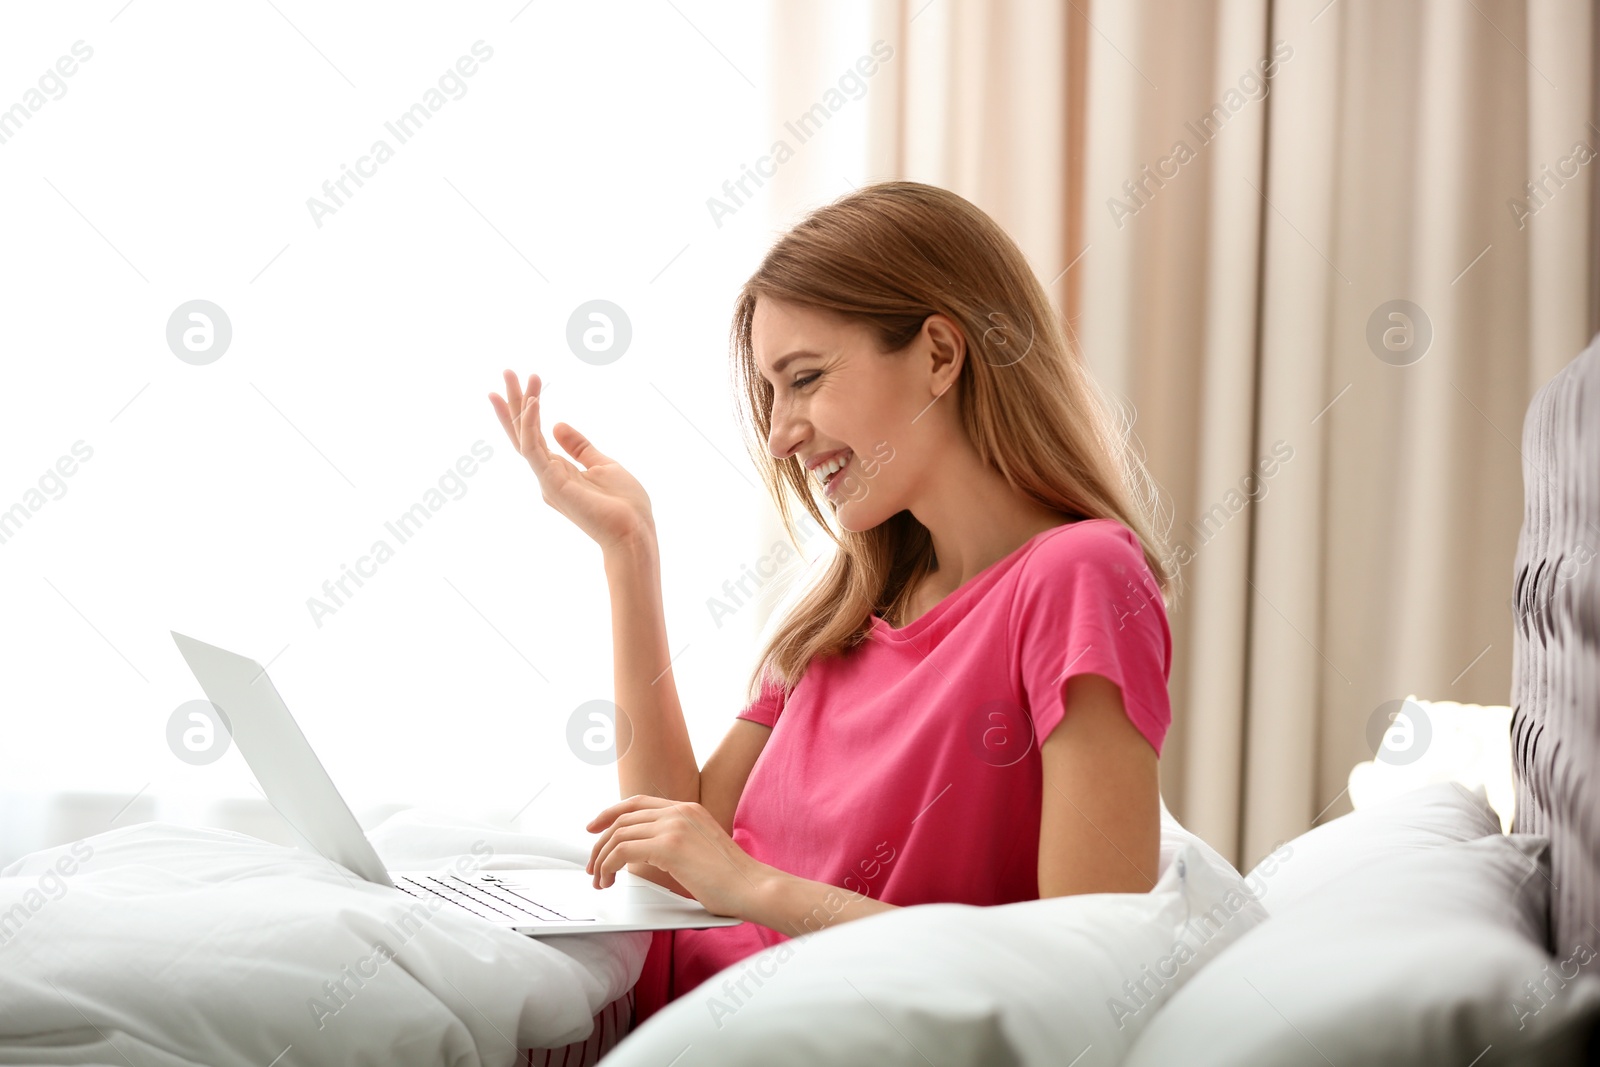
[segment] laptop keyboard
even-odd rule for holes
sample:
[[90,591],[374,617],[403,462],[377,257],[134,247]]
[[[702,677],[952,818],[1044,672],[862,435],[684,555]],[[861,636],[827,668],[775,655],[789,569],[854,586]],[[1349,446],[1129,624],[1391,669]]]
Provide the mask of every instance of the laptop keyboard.
[[396,882],[397,887],[414,897],[439,899],[467,910],[491,921],[518,920],[534,924],[542,922],[598,922],[597,916],[561,913],[502,885],[491,885],[450,875],[429,875],[421,878],[401,877]]

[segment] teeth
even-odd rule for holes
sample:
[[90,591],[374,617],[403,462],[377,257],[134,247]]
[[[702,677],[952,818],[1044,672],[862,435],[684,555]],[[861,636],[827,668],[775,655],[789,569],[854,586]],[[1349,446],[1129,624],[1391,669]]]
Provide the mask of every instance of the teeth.
[[851,452],[847,451],[840,456],[825,462],[817,467],[813,472],[820,482],[825,484],[827,480],[847,463],[851,456]]

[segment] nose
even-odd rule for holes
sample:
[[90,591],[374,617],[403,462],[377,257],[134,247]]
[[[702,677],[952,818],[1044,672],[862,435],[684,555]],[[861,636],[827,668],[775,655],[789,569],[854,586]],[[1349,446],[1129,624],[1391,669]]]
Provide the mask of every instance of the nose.
[[779,459],[785,459],[796,452],[803,440],[802,429],[798,421],[792,417],[787,406],[775,402],[772,412],[768,444],[769,453]]

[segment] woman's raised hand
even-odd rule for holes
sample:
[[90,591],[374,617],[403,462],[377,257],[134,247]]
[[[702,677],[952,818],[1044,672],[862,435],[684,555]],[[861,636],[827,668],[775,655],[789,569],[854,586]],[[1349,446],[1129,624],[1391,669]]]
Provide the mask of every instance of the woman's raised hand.
[[649,498],[642,485],[618,462],[605,455],[570,425],[557,422],[551,432],[560,446],[583,468],[549,450],[541,432],[539,396],[543,384],[536,374],[529,375],[525,394],[512,370],[504,370],[507,398],[491,392],[488,397],[510,440],[539,478],[542,499],[585,532],[606,552],[633,547],[642,536],[654,536],[653,514]]

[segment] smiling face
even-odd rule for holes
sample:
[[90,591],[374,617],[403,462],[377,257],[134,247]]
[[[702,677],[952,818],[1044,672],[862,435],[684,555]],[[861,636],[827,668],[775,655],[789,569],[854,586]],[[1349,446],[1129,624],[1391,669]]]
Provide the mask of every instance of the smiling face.
[[774,388],[768,449],[776,459],[796,458],[803,466],[836,452],[847,451],[846,464],[827,495],[844,530],[867,531],[904,509],[939,475],[941,451],[949,445],[955,396],[933,403],[959,372],[959,359],[938,358],[939,337],[951,333],[943,316],[932,315],[921,331],[902,352],[883,354],[867,325],[819,310],[762,297],[757,300],[751,322],[751,344],[759,372]]

